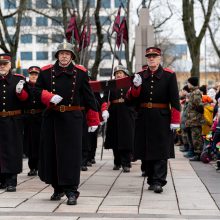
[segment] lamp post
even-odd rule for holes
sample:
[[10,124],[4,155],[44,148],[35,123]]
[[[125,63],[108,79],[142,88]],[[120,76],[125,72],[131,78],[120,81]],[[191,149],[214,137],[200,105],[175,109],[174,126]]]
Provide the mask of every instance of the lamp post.
[[142,8],[146,8],[146,0],[142,0]]

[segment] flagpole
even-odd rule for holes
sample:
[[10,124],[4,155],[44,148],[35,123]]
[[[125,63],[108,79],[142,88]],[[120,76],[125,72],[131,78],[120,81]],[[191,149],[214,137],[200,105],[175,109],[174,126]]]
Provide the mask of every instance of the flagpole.
[[120,51],[119,55],[120,53],[119,60],[119,64],[123,64],[121,62],[122,57],[121,59],[122,55],[122,51],[123,39],[123,32],[121,33],[120,44]]
[[80,64],[83,64],[81,63],[82,61],[83,56],[84,44],[84,38],[83,38],[81,50],[80,59]]

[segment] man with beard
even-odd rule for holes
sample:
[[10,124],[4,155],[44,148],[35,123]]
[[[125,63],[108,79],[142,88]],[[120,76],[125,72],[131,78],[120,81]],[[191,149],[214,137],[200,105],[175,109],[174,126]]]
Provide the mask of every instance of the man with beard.
[[9,192],[15,192],[17,184],[17,174],[22,172],[22,154],[23,150],[22,147],[23,143],[22,139],[23,129],[22,110],[23,106],[22,101],[27,99],[28,93],[23,89],[23,85],[25,82],[23,76],[16,74],[12,74],[11,69],[11,61],[12,57],[8,54],[0,54],[0,118],[0,170],[0,188],[5,190]]
[[180,123],[180,112],[179,95],[176,77],[176,75],[171,69],[164,68],[160,65],[161,59],[161,52],[160,48],[154,47],[148,47],[145,54],[147,64],[147,68],[136,74],[133,80],[133,85],[126,95],[129,100],[135,100],[138,108],[138,113],[135,125],[135,146],[134,148],[135,158],[140,159],[144,162],[146,176],[148,177],[147,182],[150,185],[148,189],[152,190],[156,193],[161,193],[163,190],[163,186],[167,183],[166,179],[167,173],[167,159],[174,157],[174,149],[173,134],[172,130],[178,128]]
[[[98,128],[99,122],[99,118],[93,93],[89,85],[89,80],[87,70],[82,66],[74,64],[75,55],[72,44],[65,42],[58,46],[55,56],[57,60],[54,65],[50,65],[43,67],[40,73],[36,84],[38,97],[47,107],[47,109],[43,115],[42,124],[40,149],[39,172],[39,176],[41,180],[48,184],[51,184],[54,190],[51,200],[60,200],[65,193],[68,199],[67,202],[68,205],[76,205],[79,192],[77,191],[80,179],[82,143],[83,115],[82,110],[86,109],[86,114],[89,132],[93,132]],[[83,99],[84,106],[79,106]]]

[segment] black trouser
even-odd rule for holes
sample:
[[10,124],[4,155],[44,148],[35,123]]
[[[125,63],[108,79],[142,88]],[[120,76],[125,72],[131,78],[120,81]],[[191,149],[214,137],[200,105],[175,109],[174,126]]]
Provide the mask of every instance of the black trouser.
[[113,149],[114,160],[114,164],[118,166],[127,167],[131,167],[131,162],[130,151],[128,150],[123,150]]
[[38,170],[38,158],[34,157],[29,157],[28,160],[28,165],[30,169],[31,170],[36,169],[34,170]]
[[92,161],[90,160],[95,159],[96,150],[97,146],[97,142],[98,130],[99,130],[98,128],[95,132],[91,132],[88,134],[89,146],[89,150],[88,161]]
[[16,188],[17,184],[17,174],[7,173],[0,173],[0,182],[2,185],[11,186],[15,186]]
[[166,182],[167,172],[167,159],[163,159],[165,160],[145,160],[144,162],[142,161],[143,166],[145,166],[144,172],[145,170],[147,178],[147,183],[150,185],[157,185],[157,184],[162,186],[166,185],[167,181]]

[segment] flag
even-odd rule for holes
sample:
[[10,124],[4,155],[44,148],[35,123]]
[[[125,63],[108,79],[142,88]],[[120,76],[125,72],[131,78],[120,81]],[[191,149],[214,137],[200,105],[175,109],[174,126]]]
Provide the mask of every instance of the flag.
[[83,27],[83,29],[80,36],[79,51],[80,51],[86,47],[87,41],[86,43],[87,39],[87,33],[86,32],[87,26],[86,23]]
[[122,42],[122,39],[124,44],[128,43],[128,32],[126,18],[124,17],[120,25],[119,29],[119,33],[117,35],[116,44],[118,48],[119,48]]
[[113,26],[112,35],[113,33],[114,32],[119,33],[120,23],[120,18],[121,6],[120,4],[117,15],[114,22]]
[[71,41],[73,42],[74,40],[78,43],[80,43],[80,38],[78,29],[76,21],[76,16],[74,16],[76,15],[72,16],[69,22],[66,32],[66,38],[68,42],[72,42]]
[[16,67],[16,73],[18,74],[22,74],[21,63],[21,61],[19,57],[18,56]]

